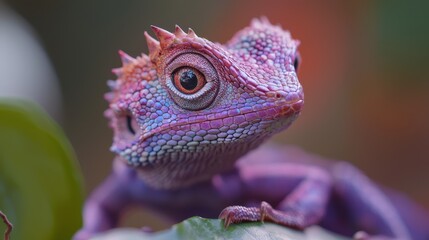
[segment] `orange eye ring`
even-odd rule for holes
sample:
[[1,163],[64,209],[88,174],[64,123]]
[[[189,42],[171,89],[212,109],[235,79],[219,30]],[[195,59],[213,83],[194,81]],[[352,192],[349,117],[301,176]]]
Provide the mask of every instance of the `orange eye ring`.
[[195,93],[202,89],[207,82],[204,76],[201,72],[194,68],[190,67],[183,67],[176,69],[172,74],[173,83],[177,90],[184,94],[190,95]]

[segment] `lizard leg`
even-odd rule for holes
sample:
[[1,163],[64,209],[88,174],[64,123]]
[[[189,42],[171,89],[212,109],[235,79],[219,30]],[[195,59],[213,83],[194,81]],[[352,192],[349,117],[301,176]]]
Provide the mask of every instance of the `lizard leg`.
[[[268,221],[297,229],[303,229],[320,221],[324,214],[328,199],[330,194],[331,184],[331,179],[328,173],[321,169],[305,166],[297,166],[291,163],[291,167],[283,165],[285,175],[282,180],[293,182],[299,180],[297,186],[287,186],[294,188],[278,205],[275,210],[269,203],[263,201],[259,207],[254,207],[232,206],[225,208],[221,213],[219,218],[223,219],[226,227],[233,223],[245,221]],[[261,190],[258,186],[251,191],[257,192]],[[272,181],[278,181],[277,177],[273,177]],[[252,173],[256,179],[258,174]],[[286,173],[292,173],[288,177]]]
[[[127,183],[130,176],[126,176],[126,169],[123,168],[121,172],[117,171],[113,172],[102,184],[102,185],[95,190],[85,204],[83,214],[83,221],[84,223],[82,229],[76,233],[73,239],[76,240],[81,240],[88,239],[98,233],[115,227],[118,223],[120,215],[126,206],[130,204],[131,197]],[[119,164],[117,161],[115,165]]]
[[347,211],[354,223],[360,232],[356,233],[355,239],[401,239],[405,240],[409,239],[413,239],[407,227],[403,221],[397,209],[383,192],[375,184],[352,165],[345,163],[337,163],[333,169],[333,176],[335,180],[334,190],[341,200],[347,207]]

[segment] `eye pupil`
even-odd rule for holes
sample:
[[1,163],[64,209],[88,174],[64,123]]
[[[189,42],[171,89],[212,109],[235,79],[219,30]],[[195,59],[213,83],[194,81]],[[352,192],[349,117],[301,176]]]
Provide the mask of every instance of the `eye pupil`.
[[195,73],[191,70],[187,70],[183,72],[182,72],[180,76],[180,85],[187,90],[192,90],[196,88],[198,84],[198,79]]
[[191,67],[181,67],[183,68],[176,69],[172,74],[173,83],[177,90],[184,94],[193,94],[197,92],[203,88],[206,83],[207,83],[203,74],[196,69]]

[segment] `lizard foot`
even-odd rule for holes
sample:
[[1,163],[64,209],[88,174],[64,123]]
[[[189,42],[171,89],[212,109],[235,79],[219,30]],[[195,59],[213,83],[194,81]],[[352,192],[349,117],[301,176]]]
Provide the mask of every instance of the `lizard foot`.
[[239,223],[245,221],[259,221],[261,218],[261,213],[259,208],[255,207],[232,206],[231,206],[230,206],[222,210],[222,211],[219,216],[220,219],[224,220],[224,225],[226,229],[230,224]]
[[303,220],[302,215],[297,213],[293,211],[280,211],[275,209],[268,203],[263,201],[260,207],[254,207],[232,206],[226,208],[220,213],[219,218],[224,220],[224,226],[227,228],[230,224],[239,223],[245,221],[260,221],[262,222],[267,221],[272,222],[289,227],[300,230],[305,229],[306,225]]

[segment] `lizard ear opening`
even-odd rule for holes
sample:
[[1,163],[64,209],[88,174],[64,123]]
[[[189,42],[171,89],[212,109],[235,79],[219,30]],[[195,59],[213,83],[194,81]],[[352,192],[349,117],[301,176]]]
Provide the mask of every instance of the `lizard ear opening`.
[[134,118],[129,114],[127,114],[125,118],[126,118],[126,122],[128,131],[133,135],[137,134],[136,133],[135,127],[137,123],[136,123]]
[[115,134],[115,140],[116,144],[123,145],[127,145],[131,142],[136,140],[136,137],[139,137],[141,134],[141,130],[139,126],[135,117],[131,112],[127,111],[122,111],[115,114],[114,127],[116,129]]
[[293,64],[295,71],[296,72],[298,72],[299,67],[301,62],[301,58],[299,53],[297,53],[297,55],[295,57]]

